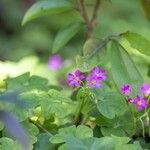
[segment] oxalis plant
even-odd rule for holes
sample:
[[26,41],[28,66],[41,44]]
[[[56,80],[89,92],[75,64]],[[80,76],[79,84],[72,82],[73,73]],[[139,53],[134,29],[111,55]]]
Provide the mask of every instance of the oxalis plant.
[[[5,96],[2,96],[1,99],[9,99],[10,92],[15,93],[20,97],[17,103],[25,105],[25,107],[17,107],[20,105],[5,104],[6,110],[12,112],[16,117],[26,132],[29,144],[28,149],[45,150],[133,150],[142,150],[150,149],[150,91],[150,83],[142,78],[141,70],[138,70],[131,56],[138,53],[144,62],[149,63],[150,51],[150,42],[141,35],[128,31],[112,35],[102,38],[94,37],[94,33],[97,23],[97,19],[101,9],[104,0],[46,0],[33,4],[25,14],[22,23],[23,27],[27,23],[45,15],[51,15],[58,14],[63,16],[64,13],[72,13],[73,18],[71,22],[60,29],[55,36],[52,48],[52,52],[56,55],[49,61],[49,65],[55,70],[63,67],[60,55],[56,54],[61,49],[75,36],[78,38],[77,34],[85,32],[80,44],[82,48],[77,56],[73,56],[76,60],[73,71],[66,72],[66,85],[54,86],[49,84],[47,79],[27,73],[14,78],[7,78],[3,84]],[[15,146],[15,150],[20,150],[21,148],[14,138],[10,138],[2,137],[0,141],[2,148],[8,150]],[[3,134],[7,135],[2,121],[0,127]],[[142,1],[144,8],[149,1]],[[113,2],[106,0],[109,4],[113,5]],[[128,48],[124,43],[128,43]]]

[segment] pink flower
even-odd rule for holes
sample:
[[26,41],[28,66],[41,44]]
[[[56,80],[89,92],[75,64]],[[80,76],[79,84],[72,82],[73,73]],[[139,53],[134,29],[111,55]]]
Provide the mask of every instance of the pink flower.
[[138,95],[137,95],[135,100],[133,104],[135,104],[136,105],[138,110],[142,110],[143,108],[147,108],[148,107],[147,98],[145,97],[143,98]]
[[98,79],[97,76],[95,76],[91,74],[86,78],[88,79],[86,79],[90,88],[101,88],[102,86],[101,80]]
[[62,59],[60,55],[56,54],[56,55],[51,56],[48,61],[48,67],[53,70],[59,70],[62,66]]
[[143,83],[141,87],[141,91],[147,96],[150,95],[150,84],[144,83]]
[[80,70],[76,70],[74,74],[70,73],[69,73],[67,77],[68,83],[70,85],[72,85],[76,87],[80,87],[82,80],[85,78],[83,74],[81,74]]
[[131,92],[131,86],[128,84],[124,84],[121,88],[121,92],[125,95],[129,95]]

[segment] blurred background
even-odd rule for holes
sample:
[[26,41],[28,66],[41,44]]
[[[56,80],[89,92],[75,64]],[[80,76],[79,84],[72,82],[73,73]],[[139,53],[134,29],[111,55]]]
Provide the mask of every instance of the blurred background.
[[[56,71],[54,71],[48,67],[48,62],[49,58],[53,55],[51,52],[52,44],[55,36],[59,29],[65,25],[77,20],[82,20],[78,12],[74,11],[75,12],[66,13],[55,15],[44,16],[26,24],[25,26],[21,26],[22,19],[25,13],[32,4],[39,0],[0,0],[0,65],[0,79],[6,78],[8,76],[15,76],[20,74],[24,72],[30,71],[32,74],[36,74],[48,78],[52,84],[57,84],[57,80],[55,79]],[[98,19],[98,23],[94,31],[94,37],[98,38],[105,37],[108,35],[128,31],[136,32],[150,39],[150,22],[147,18],[142,7],[140,0],[102,0],[101,8],[100,9]],[[75,55],[79,54],[82,49],[83,45],[85,41],[85,29],[84,29],[79,33],[64,47],[58,52],[61,56],[67,70],[73,66],[75,66]],[[86,2],[90,13],[92,5],[94,1],[88,0]],[[59,72],[62,76],[64,69]],[[147,70],[144,71],[147,73]]]

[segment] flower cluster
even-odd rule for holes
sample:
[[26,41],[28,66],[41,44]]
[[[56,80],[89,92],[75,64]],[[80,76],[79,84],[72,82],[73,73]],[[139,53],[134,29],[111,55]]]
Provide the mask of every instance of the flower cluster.
[[128,99],[127,97],[129,103],[131,103],[136,106],[137,106],[138,111],[139,110],[143,110],[141,109],[149,107],[148,106],[148,99],[150,95],[150,84],[144,83],[143,83],[141,87],[141,92],[145,95],[143,96],[137,95],[135,99],[130,98],[129,96],[131,92],[131,86],[128,84],[124,84],[121,88],[121,92],[128,97]]
[[76,87],[80,87],[81,85],[82,82],[83,84],[83,81],[86,81],[89,87],[92,88],[101,88],[102,86],[102,80],[103,82],[106,78],[106,72],[107,74],[106,70],[102,69],[98,66],[97,66],[93,68],[87,77],[82,73],[81,74],[80,70],[76,70],[74,74],[70,73],[69,73],[67,78],[69,86],[70,85],[72,85]]

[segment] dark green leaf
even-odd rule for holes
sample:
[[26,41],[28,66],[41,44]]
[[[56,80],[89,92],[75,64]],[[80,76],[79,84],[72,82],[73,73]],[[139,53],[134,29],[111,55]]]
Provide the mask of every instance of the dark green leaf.
[[36,149],[34,150],[56,150],[56,146],[53,144],[49,142],[49,138],[52,137],[50,135],[46,133],[43,133],[38,136],[38,140],[37,143],[36,143],[34,148]]
[[82,24],[78,23],[74,23],[69,25],[68,25],[60,30],[57,34],[54,41],[53,45],[52,52],[55,53],[59,50],[64,46],[65,46],[65,43],[66,45],[68,41],[74,36],[75,36],[75,34],[79,31],[82,26]]

